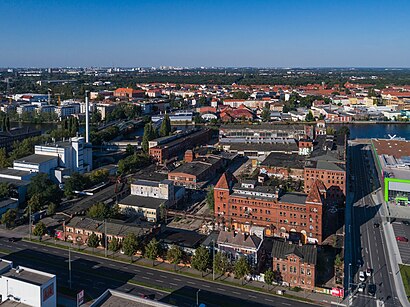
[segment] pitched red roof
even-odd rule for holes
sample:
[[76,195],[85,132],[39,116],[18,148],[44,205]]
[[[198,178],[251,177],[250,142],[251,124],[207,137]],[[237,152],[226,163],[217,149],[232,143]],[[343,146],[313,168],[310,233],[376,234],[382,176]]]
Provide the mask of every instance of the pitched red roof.
[[228,172],[224,172],[218,181],[214,188],[219,189],[230,189],[233,185],[233,184],[237,182],[237,180],[231,173],[227,171]]
[[318,180],[316,180],[309,192],[307,197],[306,202],[311,203],[318,203],[323,204],[321,191],[323,187],[323,182],[322,184],[318,183],[322,181]]

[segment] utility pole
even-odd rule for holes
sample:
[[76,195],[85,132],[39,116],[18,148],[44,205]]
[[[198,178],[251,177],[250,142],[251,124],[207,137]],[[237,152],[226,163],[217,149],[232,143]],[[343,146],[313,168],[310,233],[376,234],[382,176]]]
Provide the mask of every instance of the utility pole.
[[70,289],[72,288],[72,284],[71,271],[71,244],[69,247],[69,262],[68,260],[69,268],[69,285]]
[[107,247],[108,249],[107,243],[108,245],[107,240],[107,223],[105,218],[104,220],[104,229],[105,227],[104,233],[105,231],[104,235],[105,245],[104,247],[105,251],[105,257],[107,257]]
[[215,240],[212,240],[213,246],[213,280],[215,280]]
[[32,229],[31,220],[31,207],[29,204],[28,208],[29,206],[29,239],[31,242],[31,233]]

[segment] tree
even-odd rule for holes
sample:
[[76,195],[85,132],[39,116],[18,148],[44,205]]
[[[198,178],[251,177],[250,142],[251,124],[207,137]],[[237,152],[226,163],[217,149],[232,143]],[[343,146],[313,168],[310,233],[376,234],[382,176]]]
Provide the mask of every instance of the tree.
[[167,209],[164,203],[162,203],[162,205],[161,203],[159,207],[160,213],[160,219],[161,221],[165,221],[166,224],[166,219]]
[[32,214],[41,210],[42,208],[42,203],[39,194],[34,194],[28,201],[28,208],[29,206]]
[[309,110],[308,114],[306,115],[305,120],[308,122],[314,121],[314,117],[311,111]]
[[112,237],[114,238],[109,242],[108,247],[109,250],[113,252],[116,252],[120,250],[121,246],[120,242],[119,241],[116,237]]
[[133,255],[137,252],[138,248],[138,240],[136,235],[134,234],[136,233],[130,233],[124,238],[123,242],[122,247],[125,255],[129,256],[132,262],[132,259]]
[[104,219],[112,217],[117,214],[116,210],[118,210],[113,206],[100,202],[99,202],[90,207],[88,214],[89,217],[97,219]]
[[337,254],[335,258],[334,265],[337,267],[341,267],[343,263],[342,259],[341,258],[340,254]]
[[264,108],[261,114],[262,121],[264,122],[268,122],[270,119],[270,110],[265,108]]
[[232,97],[235,99],[247,99],[249,98],[249,94],[243,91],[232,92]]
[[142,148],[144,152],[148,152],[149,146],[149,141],[150,141],[156,138],[156,131],[152,123],[150,122],[144,126],[144,132],[142,142]]
[[93,232],[91,235],[89,235],[87,243],[87,246],[93,248],[93,253],[96,246],[97,248],[99,244],[99,240],[100,241],[98,236]]
[[55,203],[49,203],[48,207],[47,208],[47,215],[54,215],[56,211],[56,209],[57,207]]
[[154,267],[154,262],[158,256],[160,250],[159,243],[154,237],[148,244],[145,249],[145,255],[148,259],[152,260],[152,264]]
[[215,272],[222,275],[223,274],[224,274],[228,271],[229,267],[229,261],[227,257],[224,253],[220,252],[217,252],[214,260],[215,261],[214,266]]
[[165,114],[165,115],[162,121],[159,132],[159,135],[162,137],[168,136],[171,132],[171,124],[170,119],[168,114]]
[[182,259],[183,253],[179,246],[175,245],[171,245],[173,246],[167,251],[167,258],[170,263],[174,264],[174,270],[176,271],[177,266],[180,262]]
[[214,206],[215,202],[214,197],[214,186],[210,186],[210,188],[208,192],[207,193],[206,198],[206,202],[208,206],[208,208],[212,211],[214,210]]
[[109,171],[106,169],[99,169],[91,172],[89,176],[90,184],[93,185],[98,184],[104,182],[108,179],[109,175]]
[[196,269],[201,272],[202,277],[204,272],[210,267],[210,264],[211,260],[209,251],[205,248],[205,247],[201,246],[196,249],[195,253],[192,257],[191,262],[192,267]]
[[319,120],[324,120],[324,115],[321,113],[319,116]]
[[31,198],[35,194],[39,194],[40,201],[43,205],[49,202],[56,202],[56,203],[60,202],[62,196],[62,192],[58,186],[58,185],[53,182],[49,179],[48,175],[44,173],[39,173],[31,178],[31,181],[28,187],[28,197]]
[[33,235],[38,236],[40,240],[41,238],[44,234],[45,234],[47,229],[44,223],[42,222],[38,222],[40,223],[37,223],[33,231]]
[[88,185],[87,183],[87,179],[83,175],[76,172],[74,172],[70,177],[66,179],[64,186],[64,193],[66,197],[69,197],[73,195],[75,190],[76,191],[81,191],[85,189]]
[[133,147],[131,144],[127,144],[126,149],[126,153],[127,155],[131,155],[135,153],[134,145]]
[[0,168],[5,168],[11,165],[10,164],[10,163],[8,159],[7,158],[6,150],[3,146],[3,148],[0,148]]
[[266,271],[264,275],[264,280],[265,282],[268,286],[273,284],[274,280],[275,280],[275,276],[274,272],[270,269]]
[[2,182],[1,184],[0,182],[0,199],[4,198],[9,196],[10,190],[9,184],[7,183]]
[[1,223],[5,225],[7,227],[5,228],[13,227],[15,223],[15,221],[17,217],[17,210],[15,209],[8,209],[1,217]]
[[[234,267],[234,271],[235,277],[239,279],[243,279],[243,278],[250,273],[250,267],[245,257],[240,257],[236,262]],[[243,280],[242,281],[242,286],[243,284]]]

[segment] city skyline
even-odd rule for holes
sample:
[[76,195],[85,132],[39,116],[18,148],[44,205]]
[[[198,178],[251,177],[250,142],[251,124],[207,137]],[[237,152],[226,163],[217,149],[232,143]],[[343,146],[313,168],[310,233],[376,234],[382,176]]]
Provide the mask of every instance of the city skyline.
[[[0,27],[8,30],[3,33],[3,42],[0,46],[0,67],[156,67],[160,66],[205,67],[382,67],[410,67],[410,61],[406,55],[410,49],[410,42],[405,36],[408,23],[405,17],[410,5],[404,1],[379,1],[375,3],[368,1],[357,3],[350,1],[341,3],[316,0],[313,4],[300,1],[276,1],[272,3],[262,1],[248,2],[212,1],[193,3],[182,1],[158,1],[154,3],[147,1],[118,1],[114,3],[105,1],[83,3],[79,1],[62,2],[42,1],[9,1],[0,4],[0,10],[10,17],[0,20]],[[11,23],[12,18],[17,18],[18,22]]]

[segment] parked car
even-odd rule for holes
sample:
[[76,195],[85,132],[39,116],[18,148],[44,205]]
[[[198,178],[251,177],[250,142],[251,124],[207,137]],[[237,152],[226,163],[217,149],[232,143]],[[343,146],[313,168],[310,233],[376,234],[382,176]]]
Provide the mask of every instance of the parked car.
[[406,237],[402,236],[397,236],[396,239],[397,241],[404,242],[408,242],[408,239]]
[[369,284],[368,289],[368,294],[372,296],[374,296],[376,293],[376,285],[374,284]]
[[361,282],[358,286],[358,292],[362,292],[363,293],[365,289],[366,285],[366,284],[362,282],[362,284]]
[[380,224],[378,223],[374,223],[374,228],[379,228],[380,226]]
[[406,226],[410,225],[410,222],[406,220],[401,222],[403,223],[402,224],[406,225]]
[[372,273],[372,269],[371,268],[367,268],[366,272],[366,276],[369,277],[371,277]]
[[364,282],[366,278],[364,271],[359,271],[359,281]]

